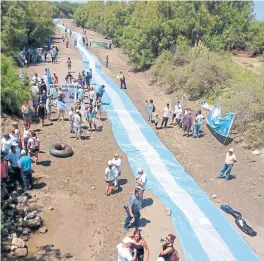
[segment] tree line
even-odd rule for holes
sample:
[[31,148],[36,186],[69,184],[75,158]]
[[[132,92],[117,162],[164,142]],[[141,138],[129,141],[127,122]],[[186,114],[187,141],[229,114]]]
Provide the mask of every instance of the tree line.
[[114,43],[122,48],[123,51],[128,54],[134,69],[139,70],[146,69],[150,67],[155,59],[165,50],[169,50],[181,45],[194,46],[201,40],[210,51],[230,50],[252,50],[252,53],[261,54],[264,50],[264,22],[259,22],[254,18],[252,1],[237,1],[233,2],[221,1],[209,1],[205,2],[199,1],[188,2],[186,1],[174,2],[168,1],[156,2],[152,1],[136,2],[90,2],[77,8],[74,15],[77,25],[93,29],[101,33],[114,39]]

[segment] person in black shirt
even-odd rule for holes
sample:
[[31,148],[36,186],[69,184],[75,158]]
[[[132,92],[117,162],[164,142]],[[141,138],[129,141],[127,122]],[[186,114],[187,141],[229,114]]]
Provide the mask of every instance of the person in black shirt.
[[45,106],[41,100],[38,108],[38,116],[39,116],[42,127],[44,127],[45,112]]
[[39,89],[39,94],[42,95],[43,91],[47,92],[47,88],[45,83],[43,78],[42,80],[41,78],[41,81]]

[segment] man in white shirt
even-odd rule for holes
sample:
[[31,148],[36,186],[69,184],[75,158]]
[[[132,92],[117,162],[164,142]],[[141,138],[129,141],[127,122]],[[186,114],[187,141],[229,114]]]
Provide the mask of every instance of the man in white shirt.
[[136,183],[138,184],[138,188],[142,191],[141,196],[142,201],[143,199],[143,195],[146,187],[147,181],[147,176],[145,172],[144,172],[142,168],[138,168],[137,171],[137,173],[141,176],[137,178],[136,179]]
[[35,73],[35,74],[32,79],[32,80],[35,84],[39,86],[41,82],[40,78],[39,78],[37,73]]
[[114,158],[112,160],[113,167],[114,166],[116,167],[118,171],[115,177],[115,179],[114,183],[115,189],[119,188],[118,179],[119,181],[119,176],[121,176],[121,172],[122,162],[120,156],[119,158],[119,154],[115,153],[117,154],[114,154]]
[[134,243],[133,239],[129,237],[125,237],[122,242],[123,243],[119,243],[116,247],[118,252],[118,261],[136,261],[137,256],[136,253],[136,248],[134,248],[133,254],[132,256],[132,251],[130,249],[132,243]]
[[75,132],[76,140],[80,139],[81,131],[81,120],[80,111],[78,110],[76,110],[76,112],[73,116],[73,123],[75,130]]
[[198,137],[199,138],[201,126],[204,119],[204,117],[201,113],[201,110],[198,110],[198,112],[196,116],[194,127],[193,137],[196,138]]
[[167,125],[169,118],[171,110],[170,109],[169,103],[168,102],[166,106],[163,110],[163,117],[161,125],[161,129],[163,127],[163,123],[165,128],[167,127]]
[[179,108],[180,103],[179,100],[175,106],[174,112],[173,115],[171,122],[172,123],[173,123]]

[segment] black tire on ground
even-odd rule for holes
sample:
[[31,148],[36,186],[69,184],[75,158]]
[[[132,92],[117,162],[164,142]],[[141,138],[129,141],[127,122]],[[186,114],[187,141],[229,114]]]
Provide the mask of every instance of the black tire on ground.
[[64,143],[55,143],[57,144],[52,144],[49,149],[50,154],[56,157],[65,158],[72,156],[73,152],[72,148],[68,145]]

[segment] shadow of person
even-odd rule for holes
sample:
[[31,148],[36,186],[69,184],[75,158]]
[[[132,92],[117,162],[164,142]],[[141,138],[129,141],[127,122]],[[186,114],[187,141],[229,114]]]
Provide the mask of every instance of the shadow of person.
[[142,208],[150,206],[153,204],[153,199],[151,198],[145,198],[147,199],[143,199],[142,204]]
[[118,183],[120,184],[118,185],[123,185],[127,184],[128,180],[126,179],[119,179]]
[[112,191],[112,195],[122,192],[123,190],[121,186],[119,186],[118,189]]
[[47,167],[51,165],[51,161],[49,160],[43,160],[45,161],[39,161],[37,164],[37,165],[41,165]]
[[140,218],[139,223],[139,224],[141,227],[145,227],[147,224],[151,223],[151,221],[145,218]]
[[42,182],[34,184],[34,189],[41,189],[45,187],[46,187],[47,184],[45,182]]

